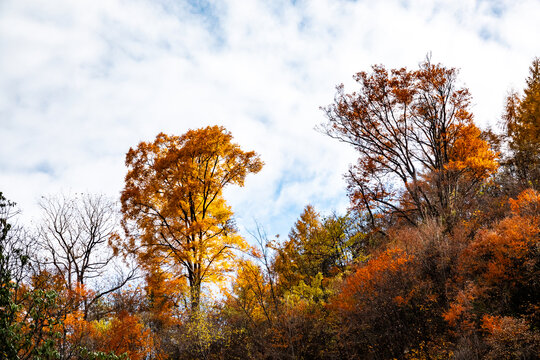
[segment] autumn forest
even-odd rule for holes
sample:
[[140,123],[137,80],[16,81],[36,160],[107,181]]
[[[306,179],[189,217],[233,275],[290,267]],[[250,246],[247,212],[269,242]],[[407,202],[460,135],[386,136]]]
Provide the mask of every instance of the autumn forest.
[[497,128],[483,130],[474,123],[470,95],[456,69],[426,60],[415,69],[388,69],[379,64],[355,75],[356,89],[351,94],[339,85],[332,103],[321,107],[322,122],[314,120],[315,130],[355,150],[358,158],[345,175],[350,203],[348,212],[323,214],[307,203],[286,237],[268,236],[262,223],[247,237],[240,234],[223,190],[241,186],[264,167],[264,160],[255,151],[240,148],[229,131],[220,126],[192,129],[180,135],[160,133],[156,138],[133,145],[125,156],[126,173],[124,187],[118,200],[98,194],[51,195],[40,198],[41,220],[31,226],[19,225],[17,200],[0,192],[0,359],[164,360],[190,359],[537,359],[540,349],[540,58],[535,58],[520,91],[509,92]]

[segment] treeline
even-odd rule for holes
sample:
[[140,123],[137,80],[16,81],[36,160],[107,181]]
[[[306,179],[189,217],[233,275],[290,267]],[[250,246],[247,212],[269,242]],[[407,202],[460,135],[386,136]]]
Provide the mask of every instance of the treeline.
[[40,200],[43,218],[34,229],[16,226],[16,205],[0,195],[0,359],[538,359],[540,343],[540,59],[533,60],[523,93],[509,93],[501,121],[502,132],[482,131],[474,124],[468,90],[459,84],[456,70],[426,61],[414,71],[373,66],[371,71],[356,73],[357,91],[348,94],[340,85],[333,103],[323,109],[328,120],[318,130],[355,148],[359,159],[346,174],[351,205],[348,214],[321,214],[308,204],[285,239],[269,238],[261,224],[254,229],[249,242],[239,235],[222,193],[227,185],[243,185],[246,175],[259,172],[264,164],[255,152],[241,150],[224,128],[215,126],[189,131],[181,136],[160,135],[129,150],[126,157],[127,173],[119,207],[113,200],[93,195],[47,197]]

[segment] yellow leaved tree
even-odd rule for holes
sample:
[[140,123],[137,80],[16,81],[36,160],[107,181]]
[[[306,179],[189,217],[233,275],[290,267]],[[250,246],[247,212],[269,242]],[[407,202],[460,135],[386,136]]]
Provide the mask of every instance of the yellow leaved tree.
[[523,188],[531,187],[537,190],[540,190],[540,58],[535,58],[532,63],[529,70],[529,76],[526,81],[527,85],[522,96],[513,91],[507,98],[505,111],[503,117],[510,153],[507,163],[512,175],[520,182]]
[[223,188],[230,184],[243,186],[245,178],[249,173],[258,173],[263,164],[256,152],[244,152],[232,140],[232,135],[223,127],[214,126],[189,131],[181,136],[171,136],[160,133],[152,143],[142,141],[136,149],[130,149],[126,157],[127,173],[121,197],[124,227],[127,237],[126,248],[138,254],[141,265],[150,264],[157,258],[162,259],[162,267],[168,267],[170,272],[186,279],[189,290],[189,306],[192,312],[199,309],[202,283],[219,282],[232,267],[236,249],[245,249],[248,244],[237,234],[232,217],[233,213],[223,198]]

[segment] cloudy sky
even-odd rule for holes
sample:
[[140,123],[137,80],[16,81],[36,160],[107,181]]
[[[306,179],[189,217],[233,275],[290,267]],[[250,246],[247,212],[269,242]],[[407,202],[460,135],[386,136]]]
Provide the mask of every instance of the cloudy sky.
[[540,56],[540,0],[480,1],[465,0],[431,1],[253,0],[195,1],[167,0],[0,0],[0,191],[19,204],[26,222],[39,217],[36,201],[42,195],[63,192],[104,193],[118,199],[125,173],[124,156],[127,150],[141,141],[152,141],[159,132],[179,135],[192,128],[216,124],[225,126],[244,149],[258,151],[266,165],[260,173],[249,177],[244,188],[229,188],[226,193],[241,229],[252,228],[256,219],[271,234],[286,235],[305,205],[310,203],[323,213],[346,210],[348,202],[342,175],[355,157],[353,150],[313,130],[326,119],[319,107],[331,104],[337,84],[344,82],[347,90],[353,90],[352,75],[374,64],[414,68],[431,51],[433,61],[461,69],[460,80],[472,91],[476,121],[482,127],[497,125],[506,92],[512,88],[521,89],[533,56]]

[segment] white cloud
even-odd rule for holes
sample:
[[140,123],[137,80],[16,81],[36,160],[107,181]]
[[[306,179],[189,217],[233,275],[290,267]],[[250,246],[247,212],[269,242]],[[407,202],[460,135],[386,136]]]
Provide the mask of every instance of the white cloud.
[[252,228],[254,218],[267,227],[269,234],[286,234],[304,206],[312,202],[321,211],[344,210],[347,205],[342,175],[355,157],[353,150],[312,130],[325,119],[319,108],[332,102],[335,84],[343,82],[352,90],[352,74],[380,62],[389,67],[414,66],[431,50],[434,61],[461,68],[461,77],[474,96],[476,118],[481,125],[495,124],[501,112],[504,96],[510,87],[521,88],[531,59],[540,53],[538,14],[540,10],[538,1],[357,1],[316,0],[312,1],[218,1],[195,7],[192,2],[103,0],[85,1],[54,0],[36,1],[7,0],[0,4],[0,126],[0,190],[20,204],[28,218],[36,214],[35,199],[43,194],[62,190],[99,192],[118,197],[124,177],[123,157],[128,148],[143,140],[152,140],[158,132],[181,134],[188,129],[211,124],[225,125],[244,148],[258,151],[267,165],[259,174],[250,176],[243,189],[231,188],[226,193],[242,228]]

